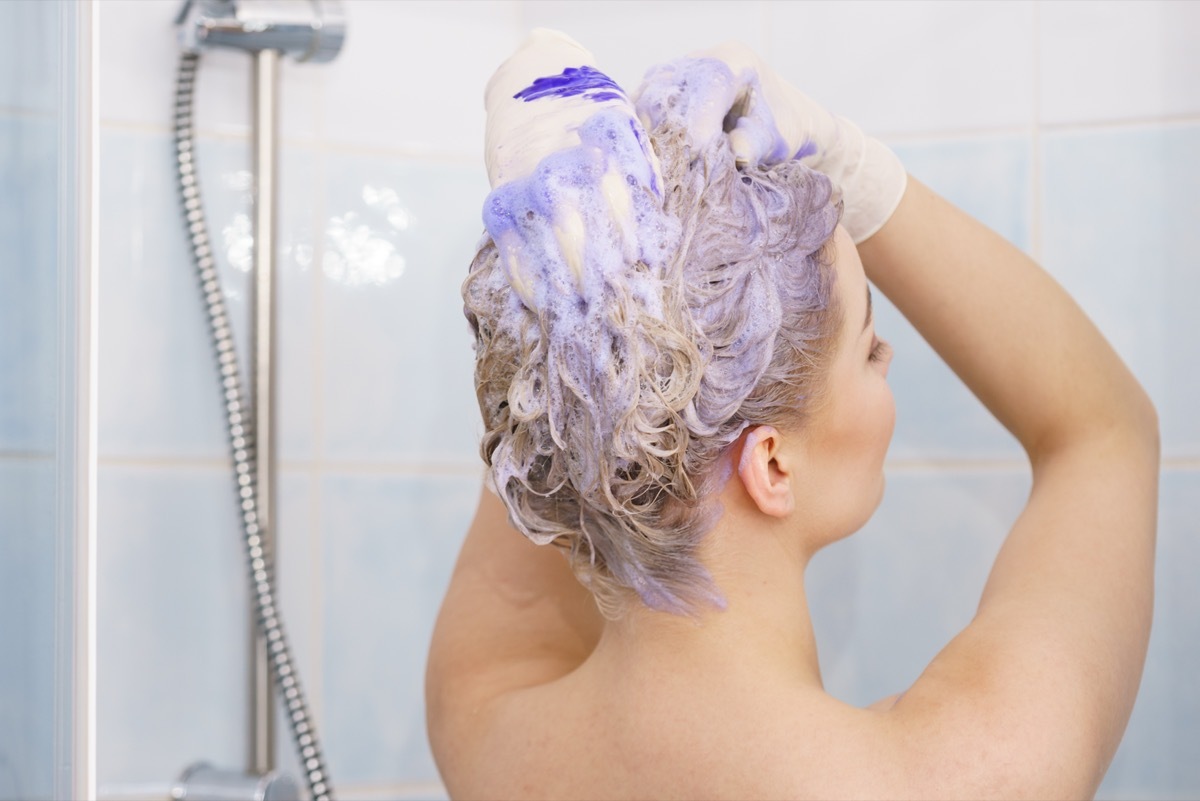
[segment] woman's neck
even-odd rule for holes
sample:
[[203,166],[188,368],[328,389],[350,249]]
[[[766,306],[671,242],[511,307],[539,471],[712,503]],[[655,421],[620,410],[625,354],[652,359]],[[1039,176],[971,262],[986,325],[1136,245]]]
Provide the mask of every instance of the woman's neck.
[[608,665],[619,671],[636,670],[640,666],[656,672],[666,669],[690,672],[690,667],[714,675],[755,674],[756,679],[771,676],[820,688],[821,684],[816,645],[802,579],[809,555],[779,526],[763,526],[762,520],[748,520],[740,515],[726,513],[706,539],[704,560],[726,602],[725,609],[703,609],[693,618],[661,612],[641,606],[630,609],[621,619],[608,622],[590,662]]

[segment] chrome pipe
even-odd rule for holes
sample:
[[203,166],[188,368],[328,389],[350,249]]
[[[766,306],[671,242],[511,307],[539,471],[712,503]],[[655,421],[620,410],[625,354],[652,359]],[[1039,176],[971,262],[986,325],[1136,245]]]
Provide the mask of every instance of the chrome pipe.
[[259,518],[257,438],[250,404],[244,402],[243,387],[228,316],[199,190],[195,156],[195,133],[192,116],[196,73],[200,53],[186,52],[181,56],[177,78],[174,115],[176,160],[179,190],[193,264],[197,275],[216,356],[240,510],[240,518],[250,576],[257,625],[264,636],[270,656],[268,663],[275,687],[286,710],[285,718],[299,754],[300,762],[312,801],[333,801],[333,791],[305,697],[275,596],[273,559],[264,546],[264,531]]
[[[275,356],[276,328],[275,233],[277,229],[278,103],[279,53],[273,49],[253,52],[253,201],[254,205],[253,224],[254,262],[252,298],[253,317],[251,370],[253,378],[254,429],[256,436],[258,514],[264,548],[273,564],[278,565],[276,505],[276,421],[273,412],[276,405],[276,360]],[[258,629],[258,616],[255,610],[251,615],[253,665],[251,672],[250,763],[256,773],[264,774],[274,770],[275,738],[275,700],[272,689],[267,642]]]

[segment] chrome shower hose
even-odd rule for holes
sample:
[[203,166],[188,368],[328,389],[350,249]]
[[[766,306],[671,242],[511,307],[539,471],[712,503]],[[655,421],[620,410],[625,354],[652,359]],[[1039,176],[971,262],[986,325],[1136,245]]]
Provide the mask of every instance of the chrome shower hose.
[[220,374],[230,444],[235,468],[241,522],[249,565],[259,633],[266,639],[273,685],[285,704],[289,724],[313,801],[333,801],[333,792],[286,636],[274,592],[273,561],[265,549],[258,518],[256,453],[252,419],[248,416],[231,331],[199,193],[196,173],[193,120],[193,93],[199,54],[183,53],[179,66],[176,88],[174,122],[179,189],[193,258],[205,303]]

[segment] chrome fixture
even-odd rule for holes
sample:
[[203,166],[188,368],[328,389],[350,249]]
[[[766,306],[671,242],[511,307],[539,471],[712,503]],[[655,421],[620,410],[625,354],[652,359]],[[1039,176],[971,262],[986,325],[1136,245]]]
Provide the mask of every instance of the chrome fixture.
[[345,36],[345,20],[339,0],[186,0],[176,20],[183,48],[188,52],[198,52],[215,47],[235,48],[253,52],[269,50],[294,58],[298,62],[327,62],[333,60],[341,50]]
[[187,767],[171,790],[171,801],[290,801],[299,798],[299,789],[291,779],[284,775],[272,772],[259,776],[219,770],[204,761]]
[[[188,234],[216,351],[254,602],[254,659],[251,671],[250,770],[260,778],[274,775],[274,710],[272,684],[285,703],[286,713],[313,801],[331,801],[333,793],[280,615],[275,584],[275,355],[274,350],[275,310],[274,264],[278,162],[278,75],[280,55],[289,55],[300,61],[326,62],[338,55],[346,34],[340,0],[186,0],[176,21],[183,50],[177,78],[175,124],[179,185]],[[246,403],[197,183],[192,108],[196,69],[202,51],[214,47],[243,49],[253,54],[254,266],[251,343],[252,407]],[[197,788],[187,789],[200,775],[188,769],[176,789],[195,799]],[[282,799],[290,784],[277,785],[272,798]]]

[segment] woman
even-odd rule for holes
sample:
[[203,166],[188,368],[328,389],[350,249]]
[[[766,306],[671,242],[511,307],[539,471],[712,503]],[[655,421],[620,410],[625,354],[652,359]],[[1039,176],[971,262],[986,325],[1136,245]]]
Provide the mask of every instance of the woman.
[[[1022,253],[909,177],[887,149],[817,107],[744,49],[733,45],[652,70],[637,102],[641,127],[620,125],[621,102],[569,41],[542,32],[500,70],[489,89],[489,235],[463,291],[479,344],[477,374],[490,482],[461,553],[431,646],[426,690],[431,744],[451,796],[496,798],[1089,797],[1095,793],[1128,721],[1144,661],[1151,617],[1158,459],[1157,420],[1149,400],[1114,352],[1062,289]],[[888,351],[873,331],[868,280],[887,295],[1025,448],[1034,486],[992,569],[975,618],[904,692],[857,710],[824,693],[804,590],[804,568],[817,549],[860,528],[879,503],[894,410],[886,383]],[[546,99],[538,113],[572,121],[548,138],[519,113]],[[618,193],[609,175],[625,176],[630,190]]]

